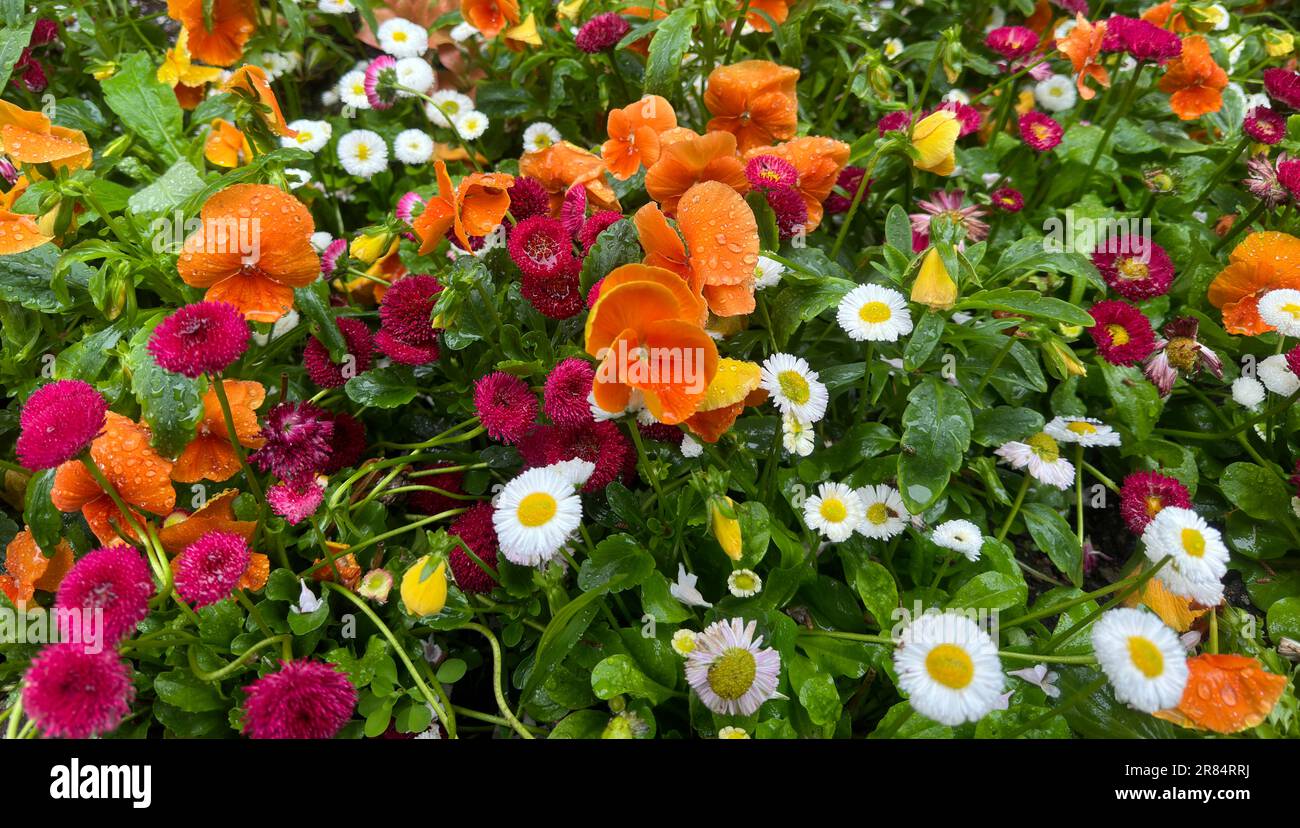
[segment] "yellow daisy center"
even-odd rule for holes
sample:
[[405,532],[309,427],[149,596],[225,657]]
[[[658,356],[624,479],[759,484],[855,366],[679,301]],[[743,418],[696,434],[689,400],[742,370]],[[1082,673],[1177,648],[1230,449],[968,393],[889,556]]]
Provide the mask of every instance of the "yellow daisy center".
[[370,149],[368,145],[364,144],[358,144],[356,150],[356,158],[363,161],[368,159],[370,154]]
[[1129,332],[1121,325],[1112,323],[1105,326],[1111,338],[1111,343],[1115,346],[1122,346],[1128,344],[1131,339]]
[[1300,303],[1296,303],[1287,303],[1279,308],[1280,311],[1287,314],[1293,318],[1293,319],[1300,320]]
[[1098,429],[1092,424],[1085,421],[1073,421],[1068,424],[1067,429],[1074,434],[1083,435],[1091,435],[1097,433]]
[[1164,506],[1162,498],[1156,495],[1150,495],[1145,500],[1146,513],[1149,518],[1153,518]]
[[1185,553],[1192,557],[1199,558],[1203,557],[1205,553],[1205,539],[1201,532],[1193,528],[1185,528],[1181,530],[1180,537],[1181,544]]
[[844,520],[847,516],[847,510],[842,500],[836,498],[824,500],[821,504],[820,509],[820,514],[823,519],[833,523],[838,523]]
[[1149,269],[1148,265],[1133,258],[1124,258],[1118,263],[1117,270],[1121,278],[1128,280],[1141,280],[1147,278],[1149,274]]
[[944,643],[934,647],[926,657],[925,664],[927,672],[933,680],[953,690],[961,690],[971,683],[974,675],[974,665],[968,653],[963,649],[953,644]]
[[882,525],[887,522],[890,513],[884,503],[873,503],[868,508],[866,512],[867,519],[874,525]]
[[1165,666],[1163,656],[1157,647],[1148,639],[1137,636],[1133,636],[1128,639],[1128,647],[1131,660],[1135,667],[1145,676],[1150,679],[1156,678],[1163,674]]
[[396,42],[405,42],[408,38],[406,32],[398,30],[392,34],[392,39]]
[[869,324],[879,324],[888,321],[892,315],[890,307],[886,303],[879,301],[871,301],[862,305],[859,312],[860,319]]
[[749,650],[738,647],[734,647],[727,650],[713,662],[708,671],[707,680],[711,689],[722,699],[734,701],[742,697],[752,686],[756,675],[756,660]]
[[528,527],[535,527],[543,525],[550,521],[555,515],[557,510],[557,502],[553,496],[545,492],[533,492],[524,497],[517,509],[517,517],[521,524]]
[[1058,443],[1043,431],[1027,439],[1026,442],[1037,456],[1046,462],[1054,462],[1060,458],[1060,451]]
[[740,573],[733,576],[733,583],[737,590],[742,591],[749,591],[755,588],[755,584],[753,576],[745,573]]
[[797,405],[803,405],[809,402],[811,395],[811,389],[807,380],[798,372],[794,370],[782,371],[778,378],[778,383],[782,393],[789,401]]

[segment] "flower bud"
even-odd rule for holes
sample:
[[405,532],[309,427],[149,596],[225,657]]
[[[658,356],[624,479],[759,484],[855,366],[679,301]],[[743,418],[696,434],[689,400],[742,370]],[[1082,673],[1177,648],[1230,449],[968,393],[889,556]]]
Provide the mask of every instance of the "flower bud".
[[354,239],[351,243],[349,251],[351,257],[367,264],[371,264],[387,251],[393,239],[388,232],[380,232],[363,234]]
[[934,310],[947,310],[953,307],[957,299],[958,287],[950,275],[937,248],[931,247],[926,254],[911,292],[911,301],[925,305]]
[[740,560],[742,552],[742,533],[740,523],[734,516],[734,502],[731,498],[723,496],[713,500],[711,504],[711,529],[715,538],[727,556],[733,560]]
[[432,556],[425,555],[408,568],[403,576],[400,589],[401,598],[408,612],[417,617],[439,614],[445,605],[447,596],[446,561],[439,561],[432,572],[427,572],[432,563]]

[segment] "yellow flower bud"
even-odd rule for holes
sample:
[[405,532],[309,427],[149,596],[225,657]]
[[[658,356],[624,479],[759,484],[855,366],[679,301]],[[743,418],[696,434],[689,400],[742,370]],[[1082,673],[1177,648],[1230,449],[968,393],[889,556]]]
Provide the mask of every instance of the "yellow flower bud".
[[349,250],[351,257],[367,264],[372,263],[387,251],[392,240],[387,232],[377,234],[363,234],[352,241]]
[[958,287],[950,275],[937,249],[932,246],[927,252],[912,288],[911,301],[926,305],[933,310],[947,310],[953,307],[957,299]]
[[1294,49],[1295,38],[1292,32],[1281,30],[1269,29],[1264,32],[1264,43],[1267,54],[1273,57],[1278,57],[1290,54]]
[[[716,499],[711,506],[711,528],[714,536],[727,556],[733,560],[740,560],[742,552],[742,533],[739,521],[733,517],[727,517]],[[728,497],[722,497],[728,507],[734,508],[734,501]]]
[[425,555],[414,563],[403,575],[400,590],[401,598],[408,612],[418,617],[433,615],[441,612],[446,603],[447,593],[446,562],[441,560],[434,571],[426,577],[425,572],[432,556]]
[[520,24],[509,29],[504,32],[504,37],[508,40],[533,46],[541,46],[542,42],[537,27],[534,15],[530,13]]
[[911,144],[919,155],[913,162],[916,168],[944,176],[950,175],[955,168],[955,144],[960,132],[960,125],[954,113],[945,109],[941,109],[924,118],[913,127],[911,135]]

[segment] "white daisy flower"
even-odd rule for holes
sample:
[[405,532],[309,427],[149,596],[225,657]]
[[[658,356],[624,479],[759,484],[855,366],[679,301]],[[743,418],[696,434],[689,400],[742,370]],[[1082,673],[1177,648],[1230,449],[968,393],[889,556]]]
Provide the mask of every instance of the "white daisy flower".
[[381,23],[376,33],[379,46],[383,51],[396,58],[417,57],[424,54],[428,48],[428,32],[424,27],[403,18],[392,18]]
[[687,572],[684,565],[679,562],[677,581],[669,586],[671,596],[686,606],[701,607],[712,607],[711,603],[704,599],[696,586],[699,576]]
[[957,102],[963,104],[969,105],[971,99],[969,94],[959,89],[952,89],[943,96],[943,100],[951,102]]
[[525,152],[539,152],[563,141],[562,133],[548,122],[536,122],[529,125],[525,130],[523,136],[523,148]]
[[953,519],[945,522],[935,527],[931,534],[931,539],[937,546],[958,552],[972,562],[979,560],[983,541],[982,533],[974,523],[963,519]]
[[345,74],[340,78],[337,88],[339,98],[344,105],[355,109],[364,110],[372,108],[365,90],[365,72],[358,70],[354,70]]
[[1286,288],[1269,291],[1260,298],[1258,304],[1258,312],[1263,321],[1277,330],[1282,336],[1300,337],[1300,290]]
[[1181,699],[1189,674],[1185,652],[1175,633],[1152,614],[1135,608],[1119,608],[1107,612],[1094,624],[1091,635],[1094,652],[1102,668],[1113,687],[1116,698],[1148,713],[1177,706]]
[[1034,91],[1035,99],[1042,108],[1051,112],[1058,112],[1067,110],[1073,107],[1077,101],[1077,94],[1075,82],[1070,78],[1063,75],[1055,74],[1035,84]]
[[418,93],[425,93],[433,87],[435,79],[434,71],[430,65],[424,58],[416,57],[398,59],[394,67],[396,82],[402,88],[397,91],[397,97],[413,97]]
[[425,112],[427,116],[437,127],[449,128],[452,124],[453,120],[463,113],[473,110],[474,106],[473,102],[468,96],[453,90],[440,90],[430,95],[430,101],[425,103]]
[[696,642],[696,633],[687,629],[679,629],[673,633],[671,640],[671,647],[677,654],[683,657],[687,656],[694,650]]
[[1171,561],[1157,572],[1156,576],[1172,593],[1191,599],[1204,606],[1214,606],[1221,602],[1223,595],[1222,579],[1227,571],[1229,552],[1222,540],[1220,532],[1209,525],[1194,510],[1170,506],[1161,509],[1143,531],[1142,539],[1148,559],[1155,563],[1170,555]]
[[297,67],[299,63],[299,58],[296,54],[276,52],[270,52],[263,55],[259,63],[266,73],[268,80],[274,81]]
[[739,739],[743,740],[751,738],[747,732],[743,728],[732,726],[724,726],[718,730],[717,738],[722,740]]
[[1289,396],[1300,389],[1300,378],[1291,371],[1284,354],[1275,354],[1259,362],[1257,366],[1257,376],[1269,391],[1282,396]]
[[1038,687],[1050,698],[1059,698],[1060,690],[1054,683],[1058,677],[1058,673],[1049,671],[1045,664],[1039,664],[1018,670],[1008,671],[1008,675],[1017,677],[1028,683]]
[[826,387],[820,382],[818,373],[812,370],[803,358],[784,353],[777,353],[768,357],[762,364],[760,385],[771,394],[773,403],[784,413],[794,413],[806,421],[816,423],[824,416],[829,397]]
[[864,516],[858,525],[856,531],[869,538],[887,540],[903,532],[911,516],[903,503],[900,493],[889,485],[866,486],[857,490],[864,509]]
[[905,47],[902,41],[898,38],[886,38],[882,44],[882,54],[888,60],[892,60],[902,53]]
[[387,169],[388,163],[388,148],[382,137],[373,131],[361,129],[349,132],[340,138],[337,148],[338,159],[348,174],[367,179]]
[[462,43],[479,34],[479,30],[471,24],[467,22],[462,22],[451,29],[449,35],[455,43]]
[[328,142],[332,134],[332,127],[328,122],[315,120],[299,119],[288,123],[289,129],[296,131],[297,135],[293,137],[281,137],[280,141],[283,147],[290,148],[298,148],[313,153],[319,152]]
[[1059,416],[1048,422],[1044,428],[1046,434],[1057,441],[1065,443],[1076,443],[1085,447],[1110,446],[1121,446],[1121,437],[1113,428],[1099,420],[1091,418],[1070,416]]
[[434,154],[434,140],[426,133],[418,129],[407,129],[397,135],[394,141],[394,154],[398,161],[412,165],[426,164]]
[[809,528],[820,533],[833,542],[841,542],[848,539],[861,522],[863,515],[863,505],[856,491],[842,483],[822,482],[819,487],[817,495],[808,497],[804,504],[804,519]]
[[905,298],[898,291],[875,284],[863,284],[849,291],[838,304],[837,323],[854,341],[893,342],[913,331],[913,322]]
[[456,130],[463,140],[475,140],[485,133],[490,124],[489,118],[476,110],[461,113],[454,121]]
[[312,178],[311,172],[305,169],[299,168],[285,168],[284,172],[287,182],[291,189],[297,189],[309,183]]
[[776,286],[780,282],[785,270],[784,265],[768,257],[760,255],[755,270],[755,290],[760,290]]
[[348,14],[355,11],[355,6],[348,0],[319,0],[318,4],[318,8],[322,13],[331,14]]
[[683,457],[688,458],[696,458],[702,455],[703,451],[703,445],[690,434],[684,434],[680,446],[680,451]]
[[1233,400],[1240,405],[1252,411],[1257,411],[1266,398],[1266,389],[1260,381],[1254,378],[1242,376],[1233,381],[1231,388]]
[[309,240],[313,247],[318,253],[323,251],[333,242],[333,237],[330,233],[323,231],[316,231],[311,234]]
[[792,413],[782,414],[783,444],[785,449],[796,456],[805,457],[810,455],[814,448],[814,431],[813,424]]
[[763,637],[755,635],[757,622],[751,621],[745,626],[743,619],[733,618],[711,624],[696,637],[696,647],[687,657],[685,672],[687,681],[708,709],[719,715],[753,715],[765,701],[776,696],[781,664],[780,656],[775,649],[761,647]]
[[914,620],[901,632],[894,658],[899,688],[908,694],[911,705],[917,712],[941,724],[952,726],[979,720],[994,708],[1005,683],[996,645],[985,631],[964,615],[952,612],[923,614]]
[[520,565],[533,566],[547,562],[557,554],[570,535],[579,527],[582,517],[582,503],[570,479],[554,469],[535,468],[525,471],[505,485],[495,500],[493,522],[499,539],[501,551],[510,562]]
[[340,102],[339,93],[337,87],[330,87],[321,92],[320,99],[322,106],[329,108]]
[[754,571],[747,569],[741,569],[732,572],[729,576],[727,582],[728,589],[733,596],[745,598],[758,594],[762,588],[762,580]]
[[1069,488],[1073,483],[1075,472],[1074,465],[1061,456],[1060,447],[1056,440],[1045,432],[1040,432],[1022,442],[1018,441],[1008,441],[993,452],[1016,469],[1027,469],[1029,474],[1039,481],[1063,490]]

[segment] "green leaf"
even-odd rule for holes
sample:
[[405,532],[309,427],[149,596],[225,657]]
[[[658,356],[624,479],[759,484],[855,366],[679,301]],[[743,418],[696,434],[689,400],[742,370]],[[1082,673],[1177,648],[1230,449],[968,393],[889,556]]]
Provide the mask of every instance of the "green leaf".
[[887,244],[891,247],[909,257],[913,256],[913,239],[910,220],[904,208],[895,203],[890,209],[886,217],[885,230]]
[[1138,440],[1145,440],[1151,436],[1163,407],[1163,402],[1156,387],[1145,379],[1141,371],[1133,367],[1112,365],[1099,360],[1105,382],[1114,405],[1116,416],[1133,431]]
[[229,705],[220,696],[216,688],[211,684],[202,681],[185,671],[176,669],[155,676],[153,685],[159,699],[181,710],[192,713],[197,713],[227,709]]
[[0,30],[0,88],[7,87],[9,79],[15,64],[30,41],[33,27],[33,23],[29,23],[24,26],[18,27],[7,26]]
[[1009,576],[997,571],[985,572],[966,582],[957,592],[949,603],[949,608],[985,608],[998,611],[1024,606],[1028,598],[1028,590],[1023,580],[1018,581]]
[[603,599],[605,591],[600,588],[584,593],[566,604],[555,613],[538,643],[532,664],[521,691],[520,704],[529,702],[552,671],[574,647],[598,612],[598,602]]
[[[203,189],[204,184],[197,171],[186,159],[179,159],[166,172],[150,185],[136,192],[129,197],[127,205],[132,213],[143,215],[163,213],[180,207],[187,199]],[[159,238],[162,234],[160,227],[158,232],[150,232],[154,238]]]
[[642,610],[651,615],[658,623],[675,624],[693,617],[689,610],[671,596],[669,580],[662,574],[656,571],[651,573],[640,585]]
[[329,287],[325,280],[319,279],[311,284],[294,290],[294,306],[313,324],[315,336],[324,344],[333,362],[340,363],[346,357],[348,350],[347,343],[339,329],[329,305]]
[[397,408],[411,402],[419,392],[418,388],[412,384],[408,370],[391,366],[387,368],[372,370],[348,380],[344,387],[347,395],[352,401],[362,405],[385,409]]
[[881,629],[886,629],[899,605],[898,588],[894,578],[887,568],[877,562],[868,560],[858,565],[853,581],[856,592]]
[[152,433],[152,445],[165,456],[175,456],[194,438],[196,426],[203,414],[202,397],[198,381],[160,368],[146,347],[154,328],[161,322],[163,317],[157,316],[132,337],[125,363],[131,378],[131,390]]
[[[1072,729],[1085,737],[1111,739],[1175,739],[1180,731],[1169,723],[1138,711],[1116,700],[1109,685],[1103,685],[1100,690],[1083,697],[1063,714]],[[1069,698],[1101,676],[1095,669],[1071,666],[1055,667],[1059,675],[1057,684],[1061,691],[1061,699]]]
[[183,153],[183,114],[175,95],[166,85],[157,80],[155,64],[145,52],[135,52],[120,60],[118,72],[102,82],[105,102],[119,117],[126,128],[140,136],[170,164],[176,161]]
[[1280,480],[1266,469],[1252,463],[1236,462],[1226,468],[1220,478],[1220,486],[1225,497],[1234,505],[1247,515],[1258,520],[1283,520],[1290,510],[1290,494]]
[[660,22],[649,47],[643,84],[644,93],[658,95],[671,99],[675,97],[678,90],[678,79],[684,56],[691,43],[691,35],[696,16],[696,8],[684,6],[675,10]]
[[619,534],[604,539],[594,547],[589,558],[581,565],[578,576],[578,584],[585,591],[600,590],[617,592],[633,587],[645,580],[654,570],[654,558],[629,535]]
[[1022,509],[1022,514],[1030,533],[1039,549],[1047,554],[1057,569],[1067,576],[1076,587],[1082,583],[1082,550],[1077,537],[1070,525],[1051,507],[1041,503],[1026,503]]
[[898,479],[900,492],[911,514],[921,514],[942,495],[952,474],[960,468],[969,445],[973,420],[966,398],[960,391],[928,375],[908,395],[909,403],[903,415],[904,430],[898,464]]
[[977,293],[963,299],[957,307],[962,310],[984,309],[1006,311],[1076,326],[1092,327],[1095,323],[1090,314],[1067,301],[1044,296],[1033,290],[1013,290],[1006,287]]
[[578,710],[565,717],[547,735],[547,739],[599,739],[610,719],[608,714],[597,710]]
[[945,319],[943,314],[926,311],[922,314],[904,349],[903,358],[905,371],[915,371],[924,364],[938,344],[945,329]]
[[1300,597],[1288,597],[1274,602],[1267,610],[1267,626],[1270,638],[1276,643],[1280,643],[1282,636],[1300,641]]
[[56,469],[46,469],[34,475],[28,482],[25,496],[23,518],[36,543],[47,556],[52,556],[62,533],[62,516],[51,500],[51,493]]
[[974,417],[973,441],[980,445],[988,447],[1000,446],[1006,442],[1022,440],[1042,430],[1045,421],[1043,415],[1030,408],[1002,406],[981,410]]
[[[54,244],[46,244],[21,253],[0,256],[0,301],[16,303],[27,309],[49,314],[59,313],[72,309],[70,305],[56,293],[51,284],[51,275],[60,264],[60,251]],[[86,290],[90,282],[91,270],[81,262],[71,261],[65,279],[67,284]]]
[[654,704],[659,704],[671,698],[673,691],[669,688],[662,686],[645,675],[630,655],[617,654],[604,659],[596,665],[591,674],[592,690],[598,698],[608,700],[620,695],[628,695],[638,698],[646,698]]
[[857,286],[852,281],[834,277],[827,277],[815,280],[790,280],[771,304],[774,334],[780,343],[786,343],[799,326],[838,304],[845,294]]
[[630,220],[624,219],[614,223],[599,234],[596,241],[583,261],[580,277],[581,289],[585,297],[593,285],[613,270],[622,265],[641,261],[642,253],[636,228]]

